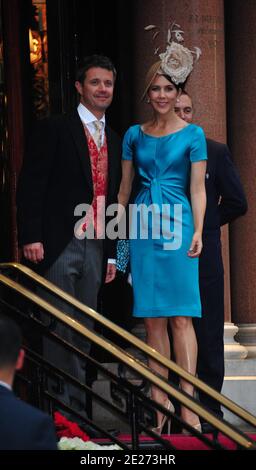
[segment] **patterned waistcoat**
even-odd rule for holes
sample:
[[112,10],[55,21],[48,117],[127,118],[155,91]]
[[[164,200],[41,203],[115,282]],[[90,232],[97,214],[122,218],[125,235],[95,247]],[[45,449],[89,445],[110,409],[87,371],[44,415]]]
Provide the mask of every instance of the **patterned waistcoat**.
[[108,153],[106,135],[104,137],[104,143],[99,150],[86,126],[84,126],[85,134],[87,139],[91,166],[93,186],[93,200],[90,211],[86,215],[82,230],[85,232],[93,221],[94,225],[94,230],[95,238],[99,238],[103,236],[105,232],[104,222],[107,193],[108,179]]

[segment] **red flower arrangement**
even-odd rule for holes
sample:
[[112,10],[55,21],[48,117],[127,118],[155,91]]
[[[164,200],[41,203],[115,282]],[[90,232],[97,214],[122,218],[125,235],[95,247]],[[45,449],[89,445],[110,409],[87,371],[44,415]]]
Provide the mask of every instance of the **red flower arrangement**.
[[55,411],[54,416],[54,422],[56,430],[56,433],[59,439],[63,437],[71,438],[78,437],[84,441],[89,441],[90,437],[84,432],[81,429],[77,424],[77,423],[69,421],[67,418],[60,413]]

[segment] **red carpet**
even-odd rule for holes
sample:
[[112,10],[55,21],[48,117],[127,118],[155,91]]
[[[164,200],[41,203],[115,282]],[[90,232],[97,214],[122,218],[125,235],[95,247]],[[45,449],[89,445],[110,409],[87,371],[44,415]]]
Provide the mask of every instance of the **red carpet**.
[[[180,434],[173,434],[171,435],[163,435],[162,438],[169,441],[177,450],[213,450],[204,443],[195,437],[191,436],[184,436]],[[221,434],[218,437],[218,441],[225,449],[230,450],[237,450],[237,445],[231,440],[225,436]],[[119,434],[117,438],[127,444],[131,441],[130,436],[126,434]],[[141,442],[148,442],[152,441],[152,438],[143,435],[139,438]],[[94,439],[95,442],[98,442],[103,444],[110,441],[103,439],[99,439],[101,440]],[[256,434],[248,434],[248,437],[256,441]],[[212,440],[212,435],[208,434],[204,436]]]

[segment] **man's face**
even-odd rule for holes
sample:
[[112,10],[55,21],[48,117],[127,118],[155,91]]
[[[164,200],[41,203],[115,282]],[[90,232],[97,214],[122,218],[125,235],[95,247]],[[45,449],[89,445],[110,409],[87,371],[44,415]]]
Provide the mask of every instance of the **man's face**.
[[113,98],[114,83],[114,79],[113,72],[103,68],[97,67],[92,67],[86,72],[86,76],[82,85],[78,80],[75,84],[77,90],[80,95],[80,100],[82,104],[98,118],[102,117],[102,116],[111,103]]
[[176,102],[175,107],[176,108],[174,108],[177,115],[182,119],[188,123],[191,123],[193,118],[193,110],[191,98],[187,95],[183,94],[182,93]]

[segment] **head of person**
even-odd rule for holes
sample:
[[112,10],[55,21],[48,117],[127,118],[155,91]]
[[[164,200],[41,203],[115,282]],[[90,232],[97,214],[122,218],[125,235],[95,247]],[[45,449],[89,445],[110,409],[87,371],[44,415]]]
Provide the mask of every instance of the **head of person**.
[[0,317],[0,380],[12,386],[12,383],[14,378],[15,370],[18,370],[22,368],[24,360],[24,351],[22,348],[22,338],[20,329],[16,323],[13,320],[6,316],[1,314]]
[[100,55],[92,55],[84,58],[77,71],[75,86],[80,97],[80,102],[99,119],[103,116],[106,110],[112,102],[113,97],[114,85],[116,77],[116,70],[112,62],[108,57]]
[[184,90],[183,90],[177,99],[175,104],[175,108],[174,109],[177,115],[183,120],[188,123],[191,123],[193,119],[193,105],[192,100],[189,94]]
[[[172,23],[168,30],[166,51],[159,54],[159,60],[150,67],[146,76],[144,92],[142,98],[147,98],[147,101],[150,102],[155,112],[168,112],[171,110],[174,112],[175,103],[184,89],[186,83],[193,69],[195,63],[200,56],[201,50],[197,47],[192,51],[180,43],[183,42],[183,32],[176,23]],[[150,25],[144,29],[153,29],[155,38],[156,36],[155,26]]]
[[176,84],[168,74],[163,72],[161,68],[161,62],[159,61],[151,66],[146,76],[145,85],[146,85],[144,95],[148,104],[149,102],[155,113],[164,114],[168,113],[174,109],[176,102],[182,92],[183,87],[186,84]]

